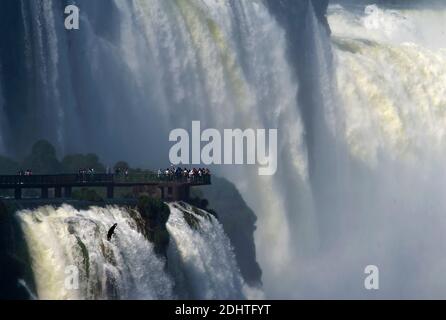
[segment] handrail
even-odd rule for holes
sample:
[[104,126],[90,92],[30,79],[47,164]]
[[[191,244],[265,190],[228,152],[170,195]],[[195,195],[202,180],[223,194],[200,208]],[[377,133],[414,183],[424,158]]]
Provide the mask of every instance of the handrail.
[[0,175],[0,187],[9,186],[32,185],[36,185],[43,186],[48,185],[52,186],[56,185],[97,184],[125,184],[162,183],[184,183],[194,185],[207,184],[211,184],[211,176],[209,175],[188,177],[184,176],[170,175],[147,173],[130,174],[126,175],[122,174],[118,175],[113,174],[91,173],[81,173],[77,174],[40,175]]
[[184,183],[195,184],[210,184],[211,180],[211,176],[207,175],[187,177],[182,175],[170,175],[162,174],[160,175],[152,173],[145,173],[141,174],[118,175],[114,175],[116,183],[129,183],[136,182],[134,183],[155,182],[163,183],[170,182]]

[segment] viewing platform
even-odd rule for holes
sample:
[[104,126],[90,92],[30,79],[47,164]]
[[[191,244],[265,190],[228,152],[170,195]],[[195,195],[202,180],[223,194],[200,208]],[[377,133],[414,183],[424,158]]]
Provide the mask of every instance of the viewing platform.
[[24,189],[41,189],[41,199],[49,199],[49,189],[54,189],[54,198],[72,198],[72,192],[73,188],[105,188],[107,192],[107,199],[114,199],[114,189],[120,187],[154,187],[159,189],[163,200],[176,201],[189,199],[190,187],[211,185],[211,176],[207,175],[191,177],[187,177],[169,176],[145,173],[139,174],[120,175],[110,174],[98,174],[86,173],[84,174],[69,174],[47,175],[12,175],[0,176],[0,190],[14,190],[14,196],[16,200],[22,199],[22,193]]

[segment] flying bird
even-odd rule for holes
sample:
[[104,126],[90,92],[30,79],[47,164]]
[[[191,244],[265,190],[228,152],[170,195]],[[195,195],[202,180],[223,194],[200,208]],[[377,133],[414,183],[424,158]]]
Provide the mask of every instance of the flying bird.
[[108,232],[107,237],[108,241],[112,241],[111,240],[114,234],[116,228],[118,224],[117,223],[113,225]]

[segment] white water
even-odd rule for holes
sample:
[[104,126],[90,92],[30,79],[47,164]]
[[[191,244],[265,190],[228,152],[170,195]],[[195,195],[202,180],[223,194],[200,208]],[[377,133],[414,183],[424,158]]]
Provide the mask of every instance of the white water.
[[[442,255],[445,200],[442,194],[446,181],[443,170],[445,139],[445,10],[419,7],[415,9],[396,8],[391,10],[375,6],[347,8],[331,6],[328,20],[332,29],[333,71],[327,53],[330,43],[311,10],[307,13],[306,24],[313,36],[313,62],[317,65],[321,97],[317,111],[335,139],[335,155],[326,149],[328,143],[322,137],[318,142],[318,161],[337,173],[316,182],[339,197],[313,209],[320,190],[310,187],[304,132],[295,98],[299,88],[286,54],[285,33],[261,1],[138,0],[130,1],[113,0],[119,15],[118,38],[104,37],[96,28],[94,14],[83,16],[83,31],[70,50],[88,61],[88,68],[82,65],[72,66],[71,72],[79,72],[87,84],[82,92],[91,87],[97,100],[89,100],[91,108],[80,107],[86,128],[79,131],[75,116],[67,117],[77,140],[85,145],[84,133],[89,137],[88,146],[112,158],[124,154],[141,158],[141,151],[157,147],[156,155],[146,155],[150,159],[168,153],[159,142],[172,128],[189,127],[191,120],[201,120],[204,127],[219,128],[279,128],[279,171],[275,177],[259,178],[255,168],[220,168],[220,173],[233,180],[260,219],[256,242],[267,291],[272,297],[371,297],[363,289],[363,269],[366,264],[379,264],[387,277],[380,294],[385,297],[444,295],[440,272],[446,264]],[[42,9],[32,5],[34,38],[33,46],[44,86],[55,86],[55,79],[69,79],[51,71],[56,61],[65,66],[71,63],[66,55],[45,54],[66,41],[63,34],[50,34],[61,39],[46,42],[44,26],[53,24],[41,15]],[[71,82],[59,83],[61,95],[72,101]],[[100,114],[103,128],[89,128],[88,121]],[[95,11],[91,1],[80,2],[86,12]],[[300,247],[311,248],[309,256],[300,256]],[[322,249],[318,243],[326,238],[330,245]],[[319,233],[314,224],[326,224],[324,231]],[[205,294],[213,295],[213,287],[207,283]],[[53,104],[47,114],[59,114]],[[113,141],[113,149],[103,141]],[[338,146],[346,147],[346,155]]]
[[[154,254],[152,244],[141,234],[140,215],[133,210],[109,206],[105,208],[93,207],[87,210],[77,210],[66,204],[58,208],[44,207],[31,211],[25,210],[17,213],[29,251],[32,270],[36,287],[35,297],[24,280],[20,282],[35,299],[67,300],[80,299],[172,299],[176,298],[211,299],[230,299],[263,298],[262,293],[257,289],[246,286],[237,265],[232,247],[219,222],[208,213],[183,203],[170,203],[171,215],[167,225],[171,240],[168,252],[168,270],[165,269],[165,261]],[[73,266],[79,269],[79,289],[72,290],[66,283],[70,281]],[[119,224],[111,242],[107,241],[106,236],[109,229],[115,223]],[[185,215],[197,222],[197,228],[191,228],[185,219]]]
[[[346,194],[338,200],[331,211],[318,213],[335,214],[336,224],[320,237],[332,240],[311,257],[298,259],[299,270],[293,273],[297,287],[283,287],[285,292],[294,292],[295,297],[384,298],[444,297],[446,293],[443,271],[446,267],[445,249],[446,203],[443,193],[446,182],[444,168],[445,152],[446,91],[444,85],[446,74],[446,40],[444,30],[446,8],[388,9],[376,6],[354,8],[332,5],[328,15],[332,36],[336,86],[339,100],[337,122],[342,124],[343,131],[337,131],[337,139],[346,144],[348,160],[339,167],[331,167],[342,174],[338,182],[326,181],[332,188],[346,187]],[[375,292],[364,290],[364,267],[371,264],[380,267],[380,290]]]
[[354,155],[371,164],[377,164],[379,151],[392,158],[417,161],[425,157],[439,158],[444,154],[446,127],[446,90],[443,84],[446,79],[446,10],[411,10],[381,9],[376,6],[368,6],[365,14],[357,16],[343,10],[334,8],[330,16],[330,23],[333,29],[335,44],[340,43],[346,50],[336,49],[339,90],[343,97],[343,104],[346,115],[346,138],[350,145]]
[[123,153],[129,159],[134,159],[145,166],[168,163],[168,137],[171,130],[181,127],[188,128],[193,120],[200,120],[203,128],[279,129],[278,145],[279,171],[275,177],[258,177],[258,168],[234,167],[213,168],[214,172],[224,175],[235,183],[250,206],[259,217],[259,230],[256,236],[259,258],[271,285],[275,286],[284,269],[290,265],[295,245],[294,233],[309,243],[314,236],[314,215],[308,183],[307,153],[303,133],[303,127],[296,101],[298,85],[292,66],[288,61],[285,31],[269,12],[263,1],[169,0],[112,0],[108,9],[100,8],[94,1],[80,0],[82,29],[76,32],[65,32],[59,11],[63,9],[55,2],[50,6],[50,0],[28,2],[21,1],[27,64],[38,71],[39,84],[35,89],[41,95],[30,112],[33,122],[55,124],[55,129],[44,125],[44,134],[39,136],[48,137],[62,150],[68,145],[71,152],[95,152],[108,159],[121,160]]
[[30,288],[29,287],[25,280],[21,279],[18,280],[18,285],[24,288],[26,291],[28,295],[30,300],[37,300],[37,298]]
[[[329,168],[328,175],[317,175],[312,192],[317,207],[318,239],[322,245],[306,255],[296,255],[291,261],[291,265],[283,267],[275,287],[269,285],[267,292],[277,297],[314,298],[445,298],[446,284],[443,272],[446,268],[445,244],[446,240],[446,201],[444,195],[446,176],[444,169],[446,138],[446,90],[444,85],[446,74],[446,36],[445,32],[446,8],[398,8],[388,9],[376,6],[346,7],[331,5],[328,16],[332,31],[333,71],[325,59],[327,50],[323,32],[318,34],[320,27],[308,18],[314,34],[315,59],[318,65],[320,94],[317,112],[321,112],[326,127],[330,129],[334,146],[326,145],[325,135],[317,136],[316,163]],[[380,291],[368,291],[364,289],[364,268],[368,265],[377,265],[380,270]],[[292,249],[299,248],[298,242]]]
[[[180,293],[184,297],[195,299],[232,299],[261,298],[262,294],[257,290],[248,288],[244,283],[235,259],[234,253],[229,240],[225,234],[222,227],[215,217],[204,211],[194,208],[184,203],[170,203],[171,214],[167,227],[171,237],[171,242],[168,254],[172,272],[175,276]],[[184,215],[189,215],[190,219],[198,223],[196,231],[190,227]]]
[[[0,124],[3,128],[4,127],[6,123],[5,114],[5,102],[3,94],[3,81],[2,66],[0,63]],[[0,153],[5,154],[6,149],[4,144],[3,135],[4,134],[0,133]]]
[[[256,235],[259,257],[268,279],[275,287],[283,269],[290,264],[295,246],[291,234],[296,233],[310,239],[313,233],[310,195],[305,182],[308,178],[306,148],[303,137],[302,123],[296,101],[298,85],[287,57],[287,49],[284,31],[270,14],[262,1],[201,1],[197,0],[155,1],[137,0],[129,7],[121,1],[115,0],[125,22],[121,34],[120,52],[138,85],[154,93],[140,107],[159,117],[159,123],[163,123],[163,129],[157,130],[156,137],[162,137],[162,131],[180,127],[189,128],[192,120],[200,120],[203,128],[223,129],[228,128],[279,128],[279,173],[273,177],[258,177],[257,168],[241,167],[215,167],[214,171],[232,180],[259,217],[259,231]],[[289,223],[289,217],[301,214],[301,219],[295,230]],[[301,190],[298,194],[292,190]]]
[[[42,122],[52,123],[45,130],[44,135],[46,138],[49,134],[49,128],[54,128],[55,140],[63,151],[65,138],[64,119],[65,107],[60,95],[61,82],[59,78],[60,64],[57,31],[60,26],[60,22],[55,16],[55,2],[51,0],[45,0],[28,2],[21,0],[20,5],[23,24],[24,58],[27,73],[31,74],[33,66],[39,69],[38,79],[31,79],[31,93],[28,101],[32,101],[34,107],[41,104],[43,108],[33,115]],[[32,110],[29,116],[34,113],[36,110]],[[35,96],[33,90],[36,90],[37,94]]]
[[[165,299],[173,297],[173,282],[164,270],[164,262],[155,255],[152,246],[138,230],[136,221],[131,217],[137,213],[115,207],[99,208],[93,207],[88,210],[76,210],[70,206],[65,205],[56,209],[52,207],[42,207],[33,211],[20,211],[18,215],[30,254],[36,287],[36,294],[39,299],[111,299],[115,298],[124,299]],[[72,266],[79,268],[79,290],[72,290],[64,284],[71,273],[66,274],[66,269]],[[109,229],[115,223],[119,223],[116,233],[111,242],[107,241],[106,236]]]

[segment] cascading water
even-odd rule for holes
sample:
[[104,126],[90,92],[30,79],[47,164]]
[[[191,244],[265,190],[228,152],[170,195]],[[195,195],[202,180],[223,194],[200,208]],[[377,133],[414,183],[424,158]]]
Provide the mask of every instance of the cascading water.
[[413,160],[420,157],[437,157],[443,153],[445,138],[443,110],[446,98],[443,82],[446,76],[445,60],[446,56],[445,49],[446,45],[444,21],[446,14],[445,10],[412,10],[382,9],[372,5],[365,8],[366,13],[358,16],[338,7],[332,7],[329,19],[334,32],[333,39],[337,54],[339,91],[342,95],[343,105],[346,115],[346,137],[355,156],[371,164],[377,164],[380,151],[392,159],[403,157],[407,160]]
[[[200,120],[205,128],[279,128],[278,171],[274,177],[258,177],[256,168],[231,166],[212,169],[233,181],[259,217],[259,228],[256,239],[267,295],[274,297],[371,297],[363,288],[364,265],[378,264],[387,275],[380,292],[382,297],[445,296],[441,272],[446,263],[440,253],[444,248],[442,211],[446,206],[441,193],[446,184],[446,176],[442,169],[444,163],[446,94],[442,84],[446,79],[444,5],[432,10],[427,1],[420,1],[420,7],[406,8],[404,3],[393,8],[359,5],[357,1],[338,1],[329,7],[328,20],[332,33],[330,38],[320,20],[319,1],[288,1],[298,15],[290,20],[301,20],[303,40],[294,38],[293,30],[267,7],[268,1],[160,0],[78,0],[82,17],[80,31],[66,32],[63,27],[63,1],[16,1],[20,23],[14,41],[1,42],[0,58],[11,63],[2,65],[4,74],[16,74],[15,81],[3,81],[5,126],[1,126],[6,152],[17,155],[37,137],[47,138],[68,152],[95,152],[110,160],[120,160],[123,154],[137,164],[164,165],[168,160],[168,133],[175,128],[188,128],[192,120]],[[208,242],[202,252],[211,253],[207,259],[189,261],[198,254],[184,242],[178,241],[174,250],[187,261],[179,282],[194,297],[242,297],[238,276],[232,264],[218,270],[223,274],[232,273],[230,285],[223,285],[217,275],[204,271],[219,261]],[[203,228],[214,226],[217,233],[210,235],[179,228],[186,223],[172,206],[173,215],[168,227],[173,237],[189,236],[194,242],[203,244],[208,237],[219,234],[217,226],[204,220]],[[142,288],[138,295],[158,298],[155,288]],[[301,93],[298,79],[309,83]],[[230,255],[223,241],[217,249]],[[52,293],[42,285],[40,297]],[[291,41],[301,42],[303,48],[290,46]],[[292,61],[301,57],[309,67]],[[126,297],[127,282],[123,281],[122,296]],[[296,76],[293,65],[300,65]],[[30,220],[39,229],[38,221]],[[70,293],[54,291],[63,296]],[[307,95],[310,99],[295,99]],[[62,261],[73,262],[64,256]]]
[[[285,32],[270,14],[263,1],[240,2],[236,1],[187,0],[80,1],[76,4],[82,8],[81,27],[79,31],[67,32],[63,27],[63,2],[46,0],[31,2],[22,0],[18,5],[22,35],[15,40],[24,51],[22,59],[27,63],[10,64],[10,69],[22,76],[19,86],[21,94],[8,102],[21,106],[13,110],[8,108],[7,117],[14,126],[14,140],[6,143],[12,154],[21,152],[13,149],[30,145],[36,136],[48,139],[67,152],[95,152],[112,161],[121,159],[124,154],[135,163],[149,163],[153,166],[164,165],[168,160],[168,134],[172,129],[189,126],[192,120],[201,120],[202,126],[219,129],[232,128],[279,128],[279,168],[284,168],[274,177],[258,177],[256,168],[236,167],[215,169],[235,182],[261,219],[261,226],[271,226],[262,230],[258,245],[272,249],[260,259],[274,262],[271,266],[278,275],[289,262],[292,243],[286,212],[296,211],[305,212],[310,194],[305,182],[307,174],[306,154],[300,115],[296,106],[297,82],[287,60]],[[311,234],[310,222],[297,224],[301,234]],[[303,190],[298,196],[292,195],[290,185]],[[5,89],[9,92],[18,91],[13,82]],[[20,128],[19,123],[31,123],[26,129]]]
[[[347,192],[333,204],[334,208],[317,214],[333,214],[337,222],[320,237],[330,238],[330,245],[310,259],[300,260],[301,270],[295,282],[300,283],[301,297],[398,297],[402,298],[425,297],[445,297],[444,282],[440,272],[446,265],[441,253],[444,248],[444,209],[446,205],[443,195],[445,176],[443,169],[445,140],[444,129],[446,98],[443,82],[446,75],[445,56],[444,20],[446,12],[444,6],[433,9],[428,6],[409,7],[402,5],[391,8],[373,5],[345,6],[339,3],[330,6],[328,16],[331,32],[335,82],[339,99],[337,121],[342,124],[342,130],[337,131],[336,139],[346,145],[347,158],[339,165],[336,154],[330,155],[331,169],[341,173],[340,182]],[[376,296],[364,290],[361,271],[370,263],[378,266],[387,273]],[[313,189],[316,197],[321,188]],[[331,110],[324,110],[328,116]]]
[[[3,93],[3,87],[2,66],[0,62],[0,124],[3,128],[6,123],[5,119],[4,118],[5,113],[4,112],[5,103]],[[3,132],[0,131],[0,152],[4,154],[6,150],[5,148],[3,136]]]
[[171,215],[167,227],[172,241],[169,251],[169,261],[172,265],[172,274],[176,277],[179,290],[181,295],[188,298],[197,299],[244,299],[248,297],[253,298],[254,290],[248,288],[244,283],[236,262],[232,247],[220,224],[215,217],[204,211],[192,207],[184,203],[170,203]]
[[[92,207],[87,210],[77,210],[67,204],[57,208],[48,206],[32,210],[23,210],[17,213],[30,256],[32,274],[35,284],[35,294],[22,279],[19,283],[36,299],[172,299],[176,298],[211,299],[233,299],[260,298],[263,294],[258,290],[245,285],[237,265],[232,247],[219,222],[211,214],[184,203],[170,203],[171,214],[167,226],[171,238],[166,262],[154,253],[153,245],[142,234],[145,227],[141,224],[142,218],[136,210],[109,206],[105,208]],[[107,230],[115,223],[119,224],[111,241],[106,240]],[[78,287],[73,287],[72,274],[73,266],[79,271],[74,274]]]
[[[189,127],[192,120],[201,120],[202,126],[219,129],[234,128],[279,128],[279,171],[276,177],[258,177],[257,168],[237,167],[214,168],[221,174],[233,180],[260,218],[262,236],[258,237],[259,246],[271,249],[259,258],[265,262],[274,261],[270,266],[277,275],[289,263],[293,245],[287,215],[302,211],[300,223],[296,223],[297,234],[312,236],[312,220],[307,218],[309,191],[306,185],[307,173],[306,147],[302,137],[303,131],[296,100],[298,85],[287,60],[285,32],[270,14],[263,1],[176,1],[146,0],[123,1],[106,2],[112,14],[106,17],[97,17],[98,5],[86,0],[77,4],[83,9],[83,26],[79,32],[67,33],[62,30],[50,36],[57,36],[59,45],[68,42],[70,50],[64,49],[59,56],[59,64],[71,70],[59,70],[60,83],[58,91],[70,101],[82,100],[77,107],[82,115],[82,133],[88,135],[88,140],[78,137],[69,138],[70,130],[65,130],[66,144],[75,148],[81,142],[80,150],[93,149],[98,153],[117,160],[124,154],[138,162],[146,160],[154,165],[167,163],[169,131],[179,127]],[[76,115],[65,117],[68,126],[79,132]],[[41,13],[31,8],[33,17]],[[89,61],[79,65],[72,61]],[[73,86],[82,96],[70,90]],[[140,151],[154,149],[157,153]],[[297,196],[292,190],[302,190]],[[98,116],[101,120],[98,128]]]
[[55,139],[63,151],[65,137],[64,118],[66,109],[60,95],[60,83],[59,73],[62,68],[59,66],[60,61],[59,52],[60,47],[58,43],[57,30],[61,27],[61,23],[54,15],[54,1],[46,0],[31,2],[25,0],[21,0],[20,4],[23,17],[24,44],[25,64],[27,71],[31,74],[33,66],[39,69],[38,82],[36,89],[36,98],[40,99],[44,106],[43,110],[39,110],[40,116],[42,120],[50,121],[50,127],[54,129]]
[[[139,231],[135,217],[138,213],[115,207],[99,208],[93,207],[88,210],[77,210],[70,206],[66,205],[56,209],[52,207],[42,207],[33,211],[26,210],[18,213],[21,225],[31,258],[33,275],[36,287],[36,296],[40,299],[160,299],[173,298],[173,282],[164,270],[164,262],[156,256],[151,245]],[[79,289],[67,286],[70,273],[69,268],[75,266],[79,271]],[[119,227],[116,232],[116,236],[109,242],[106,238],[107,231],[113,223],[118,223]]]

